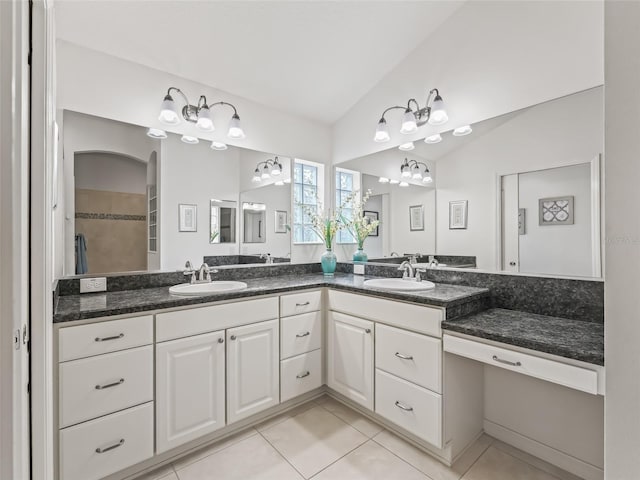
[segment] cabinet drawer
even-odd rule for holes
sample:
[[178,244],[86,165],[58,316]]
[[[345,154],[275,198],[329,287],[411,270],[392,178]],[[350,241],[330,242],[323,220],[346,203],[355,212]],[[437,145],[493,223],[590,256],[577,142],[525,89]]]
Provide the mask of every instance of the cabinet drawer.
[[75,426],[60,430],[60,480],[96,480],[152,457],[153,453],[153,404],[152,402]]
[[138,348],[62,363],[59,372],[59,411],[60,417],[59,422],[61,428],[88,420],[152,400],[153,396],[153,346],[145,346]]
[[190,309],[156,314],[156,342],[160,342],[199,334],[212,332],[237,326],[278,318],[278,297],[265,298]]
[[281,361],[281,401],[283,402],[319,387],[322,385],[322,350],[316,350],[311,352]]
[[59,361],[65,361],[97,355],[153,343],[153,316],[143,316],[95,323],[85,325],[61,328],[59,332]]
[[382,371],[376,369],[376,391],[375,395],[376,413],[435,446],[441,449],[442,427],[442,405],[441,396],[411,383]]
[[280,299],[280,313],[282,317],[321,310],[321,291],[308,291],[299,293],[281,296]]
[[527,375],[593,394],[598,394],[598,375],[596,371],[525,353],[511,350],[480,342],[449,335],[444,335],[444,351],[480,361],[484,363]]
[[442,336],[440,325],[444,317],[444,309],[435,307],[423,306],[362,295],[329,290],[328,294],[329,302],[329,309],[403,328],[438,337]]
[[310,313],[292,316],[281,319],[281,358],[284,359],[321,348],[322,338],[322,331],[321,312]]
[[376,347],[375,351],[376,367],[380,369],[438,393],[442,393],[441,386],[441,340],[431,337],[379,324],[376,324]]

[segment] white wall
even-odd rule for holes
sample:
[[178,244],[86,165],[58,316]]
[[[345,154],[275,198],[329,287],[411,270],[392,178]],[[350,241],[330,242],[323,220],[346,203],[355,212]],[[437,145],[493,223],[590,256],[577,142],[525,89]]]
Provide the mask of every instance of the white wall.
[[[210,220],[210,200],[214,199],[238,201],[239,195],[238,189],[240,172],[239,163],[239,150],[233,148],[223,151],[214,151],[204,142],[194,145],[184,144],[177,135],[169,135],[168,139],[162,140],[161,155],[160,215],[162,224],[161,237],[162,253],[161,270],[179,270],[184,268],[185,262],[189,259],[196,268],[203,262],[203,257],[209,255],[235,255],[238,251],[238,243],[209,244]],[[197,204],[197,232],[178,232],[178,208],[179,204]]]
[[[603,84],[603,2],[543,2],[527,1],[517,2],[485,1],[467,3],[458,10],[348,111],[333,127],[333,160],[338,163],[426,136],[436,131],[444,131],[469,123],[474,123],[548,100]],[[390,111],[387,120],[392,136],[391,142],[380,144],[372,141],[377,122],[383,110],[389,106],[401,104],[414,97],[423,105],[430,88],[439,88],[451,120],[441,128],[423,127],[414,135],[399,135],[401,111]]]
[[[323,163],[330,162],[331,150],[331,131],[328,126],[284,113],[196,82],[59,40],[57,44],[57,98],[58,108],[71,110],[147,127],[158,127],[175,133],[196,132],[201,138],[214,139],[233,145],[265,152],[279,152],[284,155],[295,156]],[[192,124],[169,127],[161,124],[158,120],[159,108],[167,89],[172,86],[180,88],[193,103],[203,94],[212,102],[222,100],[235,104],[247,137],[243,140],[233,140],[225,137],[231,114],[230,110],[220,108],[212,110],[216,132],[202,135]]]
[[75,155],[75,188],[105,191],[133,193],[146,195],[147,177],[147,163],[119,155],[96,152],[90,153],[79,153]]
[[[518,236],[519,248],[520,272],[577,276],[592,276],[592,270],[591,165],[587,163],[572,166],[519,174],[519,208],[525,208],[525,234]],[[544,198],[559,197],[562,196],[574,196],[574,225],[540,226],[538,215],[539,209],[538,200]]]
[[[291,253],[291,232],[281,233],[275,233],[275,210],[287,211],[288,223],[292,223],[291,212],[291,203],[292,201],[290,185],[279,186],[269,185],[264,187],[251,190],[246,192],[242,192],[240,196],[241,201],[240,206],[244,202],[264,203],[267,207],[265,214],[265,223],[266,243],[241,243],[240,246],[240,254],[252,254],[269,253],[275,257],[288,257]],[[241,232],[241,242],[243,238],[243,232]]]
[[640,201],[640,136],[638,128],[640,124],[640,10],[640,2],[605,2],[606,105],[605,116],[606,159],[605,190],[606,253],[605,280],[605,360],[607,372],[605,412],[605,471],[607,480],[625,480],[637,478],[640,471],[640,416],[638,412],[640,403],[640,358],[637,347],[640,343],[640,297],[638,293],[640,282],[640,217],[637,212]]
[[[597,88],[532,107],[516,114],[512,119],[471,142],[437,160],[438,181],[437,186],[437,253],[441,255],[476,255],[478,268],[493,270],[497,267],[497,177],[503,175],[589,162],[603,152],[603,88]],[[449,230],[449,201],[468,200],[468,228],[463,230]]]

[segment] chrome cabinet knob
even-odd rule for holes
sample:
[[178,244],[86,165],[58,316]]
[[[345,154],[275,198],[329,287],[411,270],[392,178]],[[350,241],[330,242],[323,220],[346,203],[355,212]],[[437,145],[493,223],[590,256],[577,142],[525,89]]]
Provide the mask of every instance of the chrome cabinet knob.
[[230,338],[231,341],[236,340],[237,337],[235,335],[231,335]]

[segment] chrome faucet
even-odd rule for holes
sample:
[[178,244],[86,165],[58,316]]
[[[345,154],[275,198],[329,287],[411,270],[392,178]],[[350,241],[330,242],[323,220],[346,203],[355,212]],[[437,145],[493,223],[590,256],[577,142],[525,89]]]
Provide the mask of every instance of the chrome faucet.
[[260,254],[259,257],[261,259],[265,259],[265,264],[273,264],[273,257],[269,254],[271,253],[267,253],[263,254]]
[[190,283],[192,284],[196,283],[196,272],[193,268],[192,263],[188,260],[185,264],[185,271],[182,273],[186,276],[190,276]]
[[408,279],[413,278],[414,274],[414,269],[411,263],[410,262],[406,260],[402,262],[398,268],[398,270],[402,270],[404,271],[402,279]]
[[211,273],[217,273],[217,270],[211,270],[208,264],[204,263],[203,263],[200,268],[199,273],[199,279],[198,283],[212,282],[211,281]]
[[427,269],[425,268],[416,268],[415,278],[417,282],[421,282],[423,280],[422,275],[424,275],[427,273]]
[[439,264],[438,260],[436,259],[434,255],[430,255],[429,258],[429,268],[437,268]]
[[399,253],[398,253],[394,251],[393,250],[390,254],[390,257],[398,257],[400,256]]

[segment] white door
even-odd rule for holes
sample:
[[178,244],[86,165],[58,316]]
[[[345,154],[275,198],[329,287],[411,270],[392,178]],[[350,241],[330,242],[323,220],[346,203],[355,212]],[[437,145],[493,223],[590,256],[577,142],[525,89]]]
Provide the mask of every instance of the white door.
[[502,270],[510,272],[519,272],[519,242],[520,232],[526,232],[524,223],[526,220],[526,215],[531,215],[535,212],[524,212],[519,209],[519,199],[518,174],[501,176],[502,214]]
[[160,343],[156,346],[156,419],[157,453],[163,452],[225,426],[225,348],[224,330],[212,333]]
[[228,419],[229,423],[245,418],[279,403],[279,320],[271,320],[227,330],[227,340],[228,344],[227,387]]
[[368,408],[373,410],[373,344],[374,326],[373,322],[335,312],[329,312],[328,321],[328,386],[350,399]]

